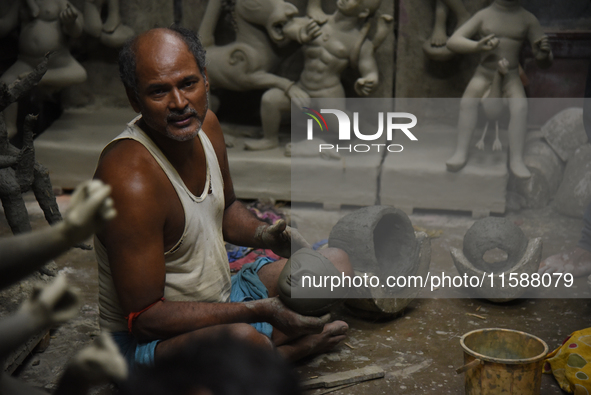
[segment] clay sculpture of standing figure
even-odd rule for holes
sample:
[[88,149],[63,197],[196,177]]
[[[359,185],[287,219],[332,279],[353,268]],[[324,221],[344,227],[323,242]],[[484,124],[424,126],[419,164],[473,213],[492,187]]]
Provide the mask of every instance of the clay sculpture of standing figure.
[[[15,1],[8,14],[1,19],[0,33],[7,33],[16,27],[20,22],[21,28],[18,45],[19,51],[17,61],[0,77],[0,81],[8,85],[24,74],[31,72],[47,53],[52,52],[53,54],[48,64],[48,70],[38,86],[56,89],[83,82],[88,78],[85,69],[73,58],[66,45],[67,37],[79,37],[83,31],[83,15],[66,0],[27,0],[25,1]],[[15,136],[16,132],[17,104],[14,103],[4,111],[9,137]]]
[[[334,14],[321,18],[327,20],[320,28],[321,34],[303,46],[304,56],[304,68],[298,81],[286,90],[270,89],[262,96],[261,113],[264,138],[257,140],[252,140],[246,143],[246,149],[253,150],[271,149],[279,145],[278,137],[282,113],[290,112],[290,98],[305,102],[308,98],[335,98],[335,108],[344,108],[345,90],[341,82],[341,74],[349,67],[356,69],[361,73],[354,87],[359,96],[368,96],[378,85],[378,68],[374,54],[375,49],[384,38],[384,26],[392,20],[392,16],[382,15],[378,22],[378,28],[373,41],[366,36],[369,30],[368,19],[375,13],[382,0],[360,0],[344,1],[340,0],[336,2],[337,10]],[[310,0],[308,7],[308,15],[322,15],[320,0]]]
[[[538,20],[521,6],[518,0],[495,0],[490,6],[478,12],[449,38],[447,45],[450,50],[459,53],[481,53],[480,63],[465,91],[460,106],[457,146],[454,154],[446,163],[448,171],[459,171],[467,163],[469,146],[478,115],[478,106],[486,91],[490,88],[500,60],[505,59],[509,62],[507,71],[502,80],[503,97],[508,98],[510,117],[508,129],[509,151],[509,168],[516,177],[524,179],[532,176],[523,161],[523,151],[527,125],[528,102],[519,74],[519,55],[522,45],[526,39],[530,42],[537,65],[544,69],[551,65],[553,57],[548,39],[543,32]],[[477,40],[471,38],[479,36]]]

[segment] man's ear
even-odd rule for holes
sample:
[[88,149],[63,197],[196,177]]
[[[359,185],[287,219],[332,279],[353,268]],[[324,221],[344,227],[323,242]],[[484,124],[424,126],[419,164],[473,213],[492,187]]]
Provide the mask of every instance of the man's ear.
[[139,103],[136,92],[132,89],[127,87],[125,88],[128,99],[133,109],[136,113],[141,113]]
[[203,69],[203,74],[206,91],[207,92],[209,92],[209,88],[210,88],[209,84],[209,80],[207,72],[207,68],[205,66]]
[[367,18],[370,14],[370,10],[367,8],[360,13],[358,17],[359,19],[363,19]]

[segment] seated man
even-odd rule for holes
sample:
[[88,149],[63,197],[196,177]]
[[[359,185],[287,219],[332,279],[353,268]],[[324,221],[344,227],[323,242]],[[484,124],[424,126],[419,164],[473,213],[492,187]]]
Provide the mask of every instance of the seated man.
[[[94,176],[112,186],[112,196],[119,215],[94,239],[99,269],[99,303],[101,328],[112,332],[123,353],[131,363],[152,364],[154,360],[183,348],[191,341],[225,330],[232,335],[266,347],[276,346],[280,354],[292,360],[329,349],[344,339],[348,326],[344,321],[327,322],[329,317],[304,317],[286,308],[277,297],[277,279],[286,260],[269,263],[259,260],[231,279],[223,239],[235,244],[270,249],[287,258],[291,252],[291,236],[300,247],[307,244],[300,235],[282,222],[271,226],[256,219],[235,197],[221,128],[214,114],[208,110],[207,94],[209,89],[205,64],[205,52],[194,32],[180,28],[160,28],[147,31],[126,44],[120,54],[120,72],[131,106],[141,115],[129,123],[127,129],[104,149]],[[258,326],[259,332],[249,323],[267,323]]]

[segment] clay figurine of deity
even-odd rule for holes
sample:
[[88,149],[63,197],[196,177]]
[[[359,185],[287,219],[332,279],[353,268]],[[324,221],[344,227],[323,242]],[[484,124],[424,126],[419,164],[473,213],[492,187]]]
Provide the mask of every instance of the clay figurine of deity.
[[226,45],[215,45],[214,31],[222,10],[222,0],[209,0],[199,31],[202,43],[207,52],[209,82],[212,88],[221,88],[237,91],[244,91],[274,88],[288,91],[293,81],[273,73],[283,57],[282,48],[293,42],[305,43],[320,34],[318,25],[312,19],[305,24],[294,23],[294,17],[299,12],[293,4],[280,0],[236,0],[233,4],[232,14],[236,31],[236,40]]
[[246,141],[245,149],[250,150],[265,150],[277,147],[279,143],[278,137],[282,113],[288,113],[291,108],[291,99],[304,106],[310,98],[335,98],[335,108],[344,108],[345,91],[341,81],[341,75],[349,66],[359,71],[360,77],[355,81],[354,89],[359,96],[367,96],[378,86],[378,69],[374,52],[389,31],[386,27],[393,19],[388,15],[381,15],[378,19],[378,24],[374,38],[370,40],[367,36],[370,28],[371,19],[380,5],[381,0],[337,1],[337,11],[331,15],[323,15],[320,0],[309,0],[307,13],[324,22],[320,28],[320,34],[303,46],[304,59],[304,68],[297,82],[290,84],[286,89],[272,88],[263,94],[261,106],[261,113],[263,132],[263,139]]
[[542,68],[550,67],[553,57],[548,39],[535,16],[527,11],[519,4],[519,0],[495,0],[491,5],[477,13],[460,27],[447,41],[447,47],[457,53],[481,53],[480,63],[466,89],[461,102],[458,126],[458,135],[455,153],[446,163],[448,171],[456,172],[464,167],[468,159],[468,151],[473,131],[477,122],[480,100],[491,87],[492,82],[498,73],[499,61],[506,59],[508,69],[502,77],[502,87],[503,97],[508,99],[510,118],[508,129],[509,153],[509,166],[512,173],[518,178],[525,179],[532,175],[523,162],[523,151],[527,125],[528,103],[519,73],[519,55],[522,44],[526,39],[530,42],[537,65]]
[[[79,37],[83,32],[83,20],[82,13],[66,0],[27,0],[25,1],[15,1],[7,14],[0,19],[0,34],[5,34],[15,28],[20,22],[21,28],[18,45],[19,51],[17,61],[0,77],[0,81],[9,85],[24,75],[32,71],[41,61],[47,53],[52,53],[48,66],[48,70],[38,86],[50,89],[57,89],[83,82],[87,79],[87,72],[73,57],[66,46],[67,37]],[[17,103],[14,103],[3,111],[10,138],[16,134]]]

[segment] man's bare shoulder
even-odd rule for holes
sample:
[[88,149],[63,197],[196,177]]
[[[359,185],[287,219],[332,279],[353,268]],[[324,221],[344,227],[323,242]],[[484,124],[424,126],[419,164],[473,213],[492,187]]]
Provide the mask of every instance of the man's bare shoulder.
[[153,157],[143,145],[135,140],[128,139],[124,139],[112,143],[105,150],[99,160],[96,172],[95,177],[112,186],[115,200],[128,197],[134,199],[141,195],[148,196],[155,200],[161,193],[162,187],[169,183],[168,179],[159,165]]
[[202,129],[205,133],[212,144],[221,167],[224,167],[227,162],[227,153],[224,136],[221,126],[216,115],[209,109],[203,124]]
[[208,110],[205,119],[203,123],[202,129],[205,133],[211,142],[216,152],[222,148],[225,152],[225,144],[223,132],[221,126],[217,117],[213,111]]

